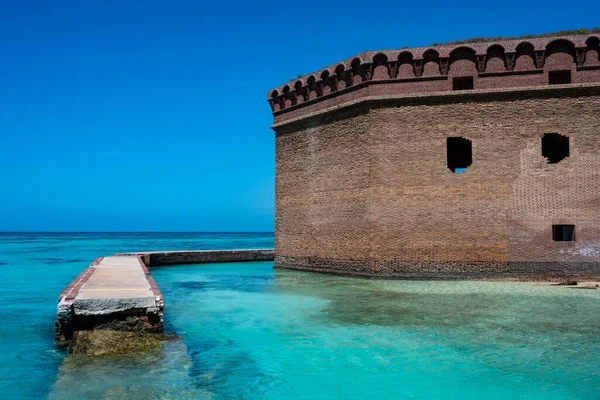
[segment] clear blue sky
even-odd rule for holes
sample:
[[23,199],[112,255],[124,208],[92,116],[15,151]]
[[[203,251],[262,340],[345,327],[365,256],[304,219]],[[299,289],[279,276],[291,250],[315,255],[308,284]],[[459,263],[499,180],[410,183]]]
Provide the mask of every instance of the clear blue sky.
[[272,120],[266,98],[267,90],[296,77],[366,50],[416,46],[477,36],[498,36],[531,34],[599,25],[600,2],[570,3],[553,1],[451,2],[438,0],[418,2],[388,1],[255,1],[47,1],[2,1],[0,32],[0,231],[273,231],[274,210],[274,136],[269,126]]

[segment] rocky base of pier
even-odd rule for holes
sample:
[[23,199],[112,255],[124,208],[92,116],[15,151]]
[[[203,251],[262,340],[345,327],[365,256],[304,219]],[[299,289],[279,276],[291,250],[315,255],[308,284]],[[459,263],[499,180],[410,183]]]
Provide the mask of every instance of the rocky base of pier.
[[113,330],[109,329],[100,329],[91,331],[76,331],[73,335],[69,350],[69,354],[76,355],[101,356],[119,355],[157,350],[159,350],[164,342],[170,340],[178,339],[178,335],[173,335],[160,333],[138,332]]
[[72,315],[67,319],[60,319],[56,321],[56,332],[55,337],[57,341],[62,342],[71,340],[76,332],[87,331],[106,330],[110,330],[126,332],[151,333],[163,333],[163,323],[162,318],[159,314],[149,315],[132,316],[122,315],[108,315],[88,317],[76,317]]

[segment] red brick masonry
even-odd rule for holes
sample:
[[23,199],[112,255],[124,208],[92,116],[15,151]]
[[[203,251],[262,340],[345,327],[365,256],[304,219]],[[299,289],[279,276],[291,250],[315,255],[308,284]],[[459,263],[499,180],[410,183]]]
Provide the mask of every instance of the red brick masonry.
[[138,262],[139,262],[146,276],[146,278],[153,292],[153,294],[158,298],[159,296],[161,300],[161,304],[163,298],[162,293],[158,287],[156,283],[152,277],[148,268],[144,262],[141,255],[137,255]]
[[95,267],[100,264],[100,263],[104,257],[99,257],[92,262],[88,268],[83,271],[63,290],[59,296],[59,301],[62,299],[69,301],[74,299],[81,288],[87,281],[95,271]]
[[[488,279],[557,280],[572,277],[582,280],[600,280],[600,35],[532,39],[375,52],[367,52],[269,91],[268,100],[273,110],[276,139],[276,191],[275,262],[278,267],[351,275],[414,279]],[[472,164],[459,175],[448,169],[446,144],[449,137],[462,137],[472,142]],[[569,138],[569,156],[551,165],[542,154],[542,136],[554,132]],[[575,241],[559,242],[552,239],[553,224],[575,225]],[[473,89],[453,90],[454,78],[472,77]],[[553,84],[557,74],[571,79]]]
[[464,44],[380,51],[365,52],[309,75],[304,76],[268,92],[268,100],[273,111],[276,124],[298,118],[304,118],[307,114],[335,107],[373,95],[405,95],[444,92],[452,91],[452,78],[470,76],[474,78],[474,89],[478,90],[543,86],[548,84],[548,70],[571,70],[573,83],[599,82],[600,71],[600,34],[585,36],[550,37],[471,44]]

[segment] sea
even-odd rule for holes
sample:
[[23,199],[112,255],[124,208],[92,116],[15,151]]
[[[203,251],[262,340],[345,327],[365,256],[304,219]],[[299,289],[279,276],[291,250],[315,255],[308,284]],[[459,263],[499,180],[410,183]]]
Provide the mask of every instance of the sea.
[[152,275],[165,296],[165,330],[181,337],[164,343],[160,350],[137,355],[100,357],[72,356],[53,342],[58,293],[95,258],[120,252],[199,249],[273,248],[273,233],[0,233],[0,399],[394,399],[600,399],[600,290],[588,290],[534,283],[367,280],[275,269],[272,262],[233,263],[153,267]]

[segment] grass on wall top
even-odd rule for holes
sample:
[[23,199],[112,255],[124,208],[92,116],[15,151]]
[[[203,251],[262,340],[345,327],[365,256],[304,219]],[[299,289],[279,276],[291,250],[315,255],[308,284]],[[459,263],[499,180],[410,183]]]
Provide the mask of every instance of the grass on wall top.
[[600,33],[600,28],[593,28],[589,29],[585,28],[570,30],[564,30],[555,32],[539,34],[535,35],[526,35],[515,37],[484,37],[472,38],[464,40],[451,41],[451,42],[435,43],[431,46],[451,45],[464,44],[488,42],[496,41],[500,41],[522,39],[527,39],[544,37],[561,36],[584,35]]

